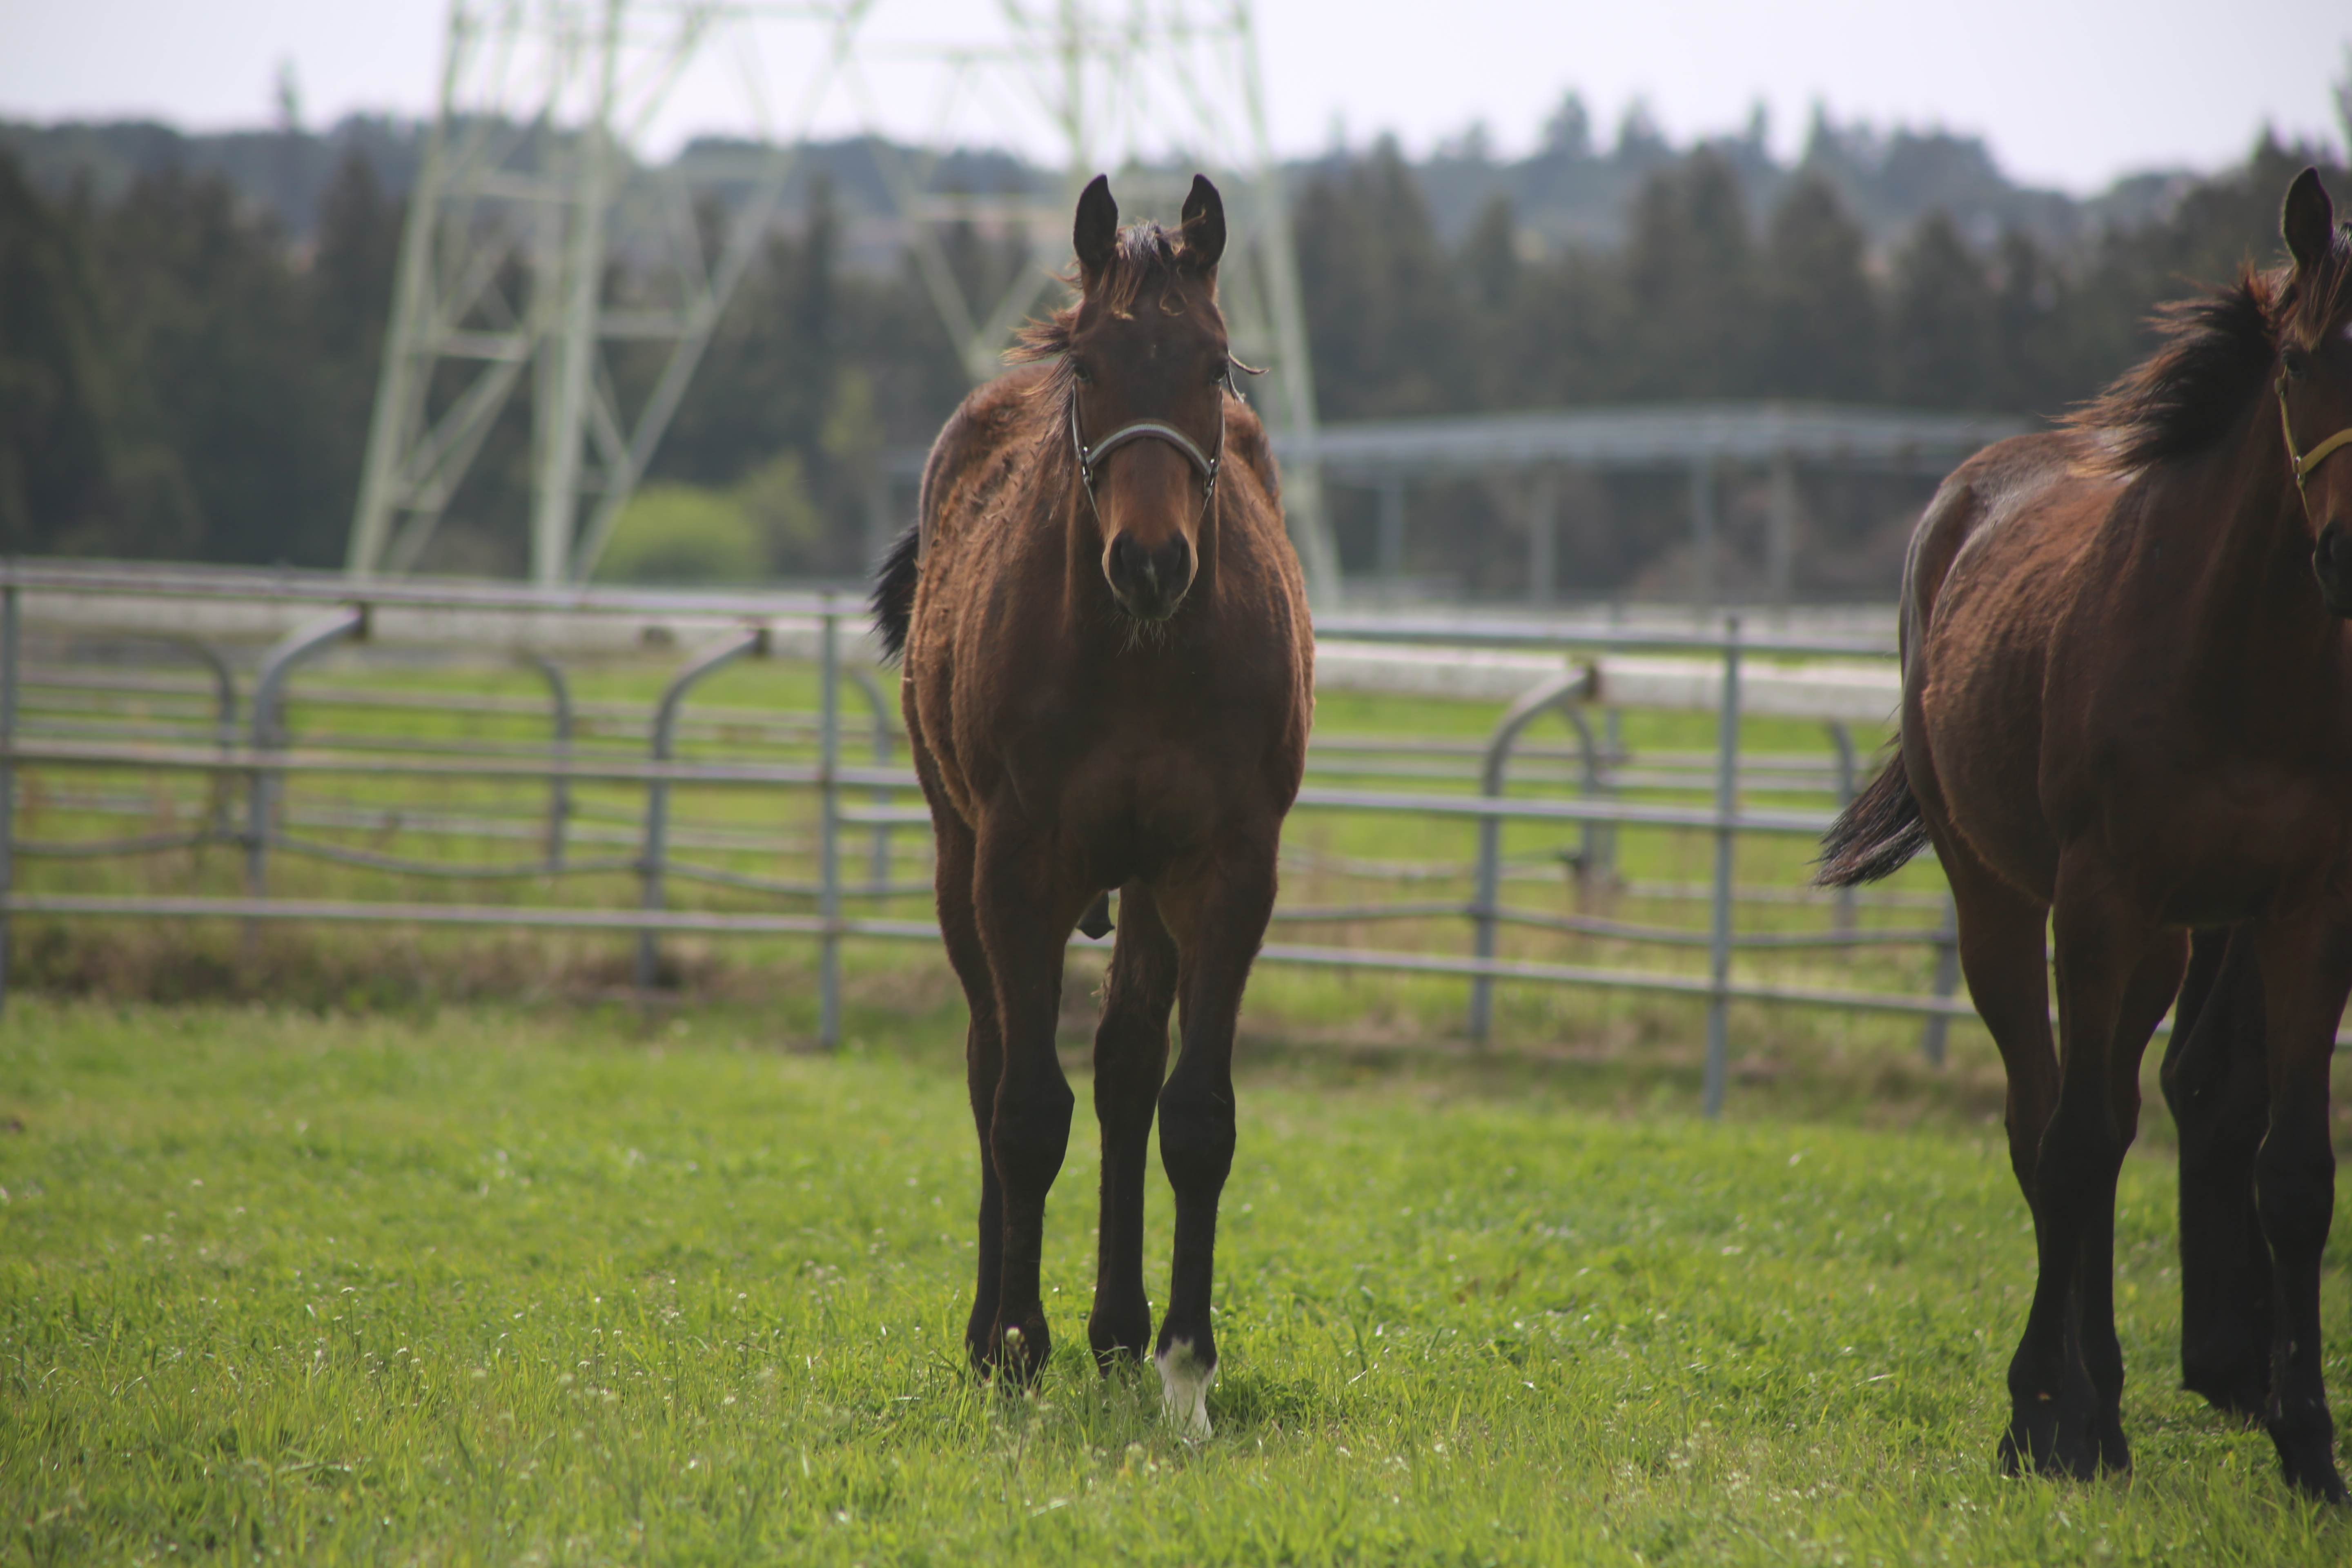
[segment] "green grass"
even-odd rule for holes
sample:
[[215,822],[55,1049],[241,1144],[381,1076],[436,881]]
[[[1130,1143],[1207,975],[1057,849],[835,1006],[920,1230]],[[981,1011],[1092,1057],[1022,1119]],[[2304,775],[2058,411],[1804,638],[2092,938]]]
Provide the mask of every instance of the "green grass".
[[[1003,1395],[961,1366],[974,1178],[951,1003],[857,1014],[868,1047],[833,1058],[778,1053],[746,1013],[455,1010],[402,1017],[12,1002],[0,1056],[0,1549],[28,1561],[1076,1563],[2342,1562],[2352,1538],[2282,1488],[2269,1447],[2175,1391],[2171,1176],[2161,1157],[2134,1156],[2121,1185],[2118,1294],[2137,1475],[2096,1485],[2002,1481],[1991,1468],[2004,1365],[2031,1283],[2030,1234],[1993,1128],[1958,1116],[1883,1132],[1840,1121],[1765,1121],[1769,1093],[1735,1095],[1731,1124],[1606,1106],[1586,1068],[1527,1060],[1486,1068],[1252,1047],[1222,1239],[1216,1437],[1190,1447],[1160,1422],[1146,1379],[1098,1379],[1083,1352],[1096,1155],[1084,1122],[1056,1191],[1045,1266],[1060,1348],[1034,1396]],[[2345,1385],[2344,1271],[2328,1276],[2329,1373]],[[1150,1254],[1164,1281],[1168,1203],[1160,1192]]]

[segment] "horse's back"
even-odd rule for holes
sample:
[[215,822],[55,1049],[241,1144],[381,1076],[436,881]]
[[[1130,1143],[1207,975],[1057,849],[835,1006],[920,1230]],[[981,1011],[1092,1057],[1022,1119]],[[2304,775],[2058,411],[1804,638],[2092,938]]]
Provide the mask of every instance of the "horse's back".
[[927,458],[919,489],[919,515],[922,551],[926,558],[943,535],[958,531],[960,520],[986,510],[987,499],[1013,479],[1012,466],[1001,460],[1014,447],[1035,438],[1042,413],[1035,391],[1046,372],[1045,366],[1024,366],[968,393],[936,437]]
[[2048,898],[2058,848],[2041,808],[2040,789],[2045,690],[2053,635],[2078,605],[2080,560],[2112,507],[2117,481],[2099,469],[2083,437],[2062,432],[2015,437],[1988,447],[1957,468],[1939,489],[1915,532],[1906,563],[1902,605],[1905,678],[1904,735],[1906,767],[1930,816],[1968,841],[1990,868],[2031,895]]

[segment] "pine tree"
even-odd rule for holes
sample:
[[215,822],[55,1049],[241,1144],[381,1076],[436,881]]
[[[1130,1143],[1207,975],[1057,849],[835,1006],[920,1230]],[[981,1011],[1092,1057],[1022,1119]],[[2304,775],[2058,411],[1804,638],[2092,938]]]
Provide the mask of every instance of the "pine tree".
[[1891,315],[1887,391],[1895,403],[1921,408],[1975,408],[1987,406],[1994,397],[1989,346],[1993,315],[1991,290],[1984,268],[1966,245],[1949,216],[1939,211],[1923,220],[1899,260]]
[[0,552],[39,552],[101,518],[109,509],[113,464],[98,298],[75,223],[34,189],[13,156],[0,153]]
[[1757,296],[1755,257],[1738,178],[1720,153],[1703,147],[1676,168],[1658,172],[1645,181],[1635,201],[1632,230],[1622,264],[1632,316],[1626,322],[1626,354],[1622,372],[1624,395],[1639,398],[1717,398],[1745,396],[1752,391]]
[[1879,326],[1875,295],[1864,268],[1864,238],[1827,181],[1811,174],[1800,176],[1773,212],[1762,262],[1760,340],[1755,385],[1769,396],[1860,402],[1876,395],[1879,379]]

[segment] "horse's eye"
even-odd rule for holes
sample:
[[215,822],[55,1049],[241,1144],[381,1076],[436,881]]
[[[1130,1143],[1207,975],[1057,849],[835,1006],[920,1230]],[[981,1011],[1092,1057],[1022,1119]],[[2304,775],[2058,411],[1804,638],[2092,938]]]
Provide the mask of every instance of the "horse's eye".
[[2286,376],[2291,380],[2302,380],[2309,370],[2309,355],[2299,348],[2288,348],[2284,351],[2282,356],[2282,367]]
[[1091,384],[1094,378],[1091,369],[1084,360],[1073,360],[1071,365],[1072,375],[1076,382],[1082,384]]

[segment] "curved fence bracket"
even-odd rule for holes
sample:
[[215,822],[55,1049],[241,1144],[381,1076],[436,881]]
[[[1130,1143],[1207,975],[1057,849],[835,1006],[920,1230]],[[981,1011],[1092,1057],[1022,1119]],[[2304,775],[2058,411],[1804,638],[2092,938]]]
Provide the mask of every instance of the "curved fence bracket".
[[[698,682],[746,656],[764,656],[769,650],[772,634],[764,623],[746,630],[699,655],[672,679],[656,706],[652,732],[652,759],[658,763],[674,760],[678,711],[687,695]],[[640,868],[643,890],[641,908],[651,913],[663,909],[669,781],[657,775],[648,783],[647,812]],[[651,992],[656,983],[658,962],[657,935],[652,926],[639,929],[635,973],[636,988],[642,993]]]
[[[283,716],[283,691],[294,670],[306,660],[343,641],[365,641],[370,619],[365,605],[346,605],[289,635],[268,651],[257,673],[249,713],[249,742],[256,754],[283,747],[288,740]],[[248,820],[246,838],[247,897],[257,900],[267,896],[266,877],[270,820],[278,787],[278,772],[261,764],[257,757],[248,787]],[[248,922],[247,933],[248,944],[257,937],[257,926]]]
[[[1506,712],[1490,737],[1481,770],[1481,794],[1489,800],[1501,798],[1509,758],[1523,732],[1544,712],[1557,707],[1572,712],[1575,704],[1589,698],[1594,687],[1593,671],[1587,666],[1549,678],[1522,695]],[[1475,924],[1475,954],[1481,962],[1495,958],[1499,893],[1501,817],[1487,815],[1479,818],[1475,894],[1471,912]],[[1474,976],[1466,1029],[1473,1045],[1485,1045],[1491,1030],[1493,979],[1486,973]],[[1595,770],[1589,725],[1577,726],[1585,743],[1588,781]]]
[[526,650],[517,655],[520,660],[537,670],[549,686],[552,703],[552,745],[556,764],[551,771],[549,811],[544,853],[550,874],[561,873],[564,869],[566,826],[572,812],[571,783],[567,769],[573,738],[574,714],[569,683],[562,668],[543,654]]

